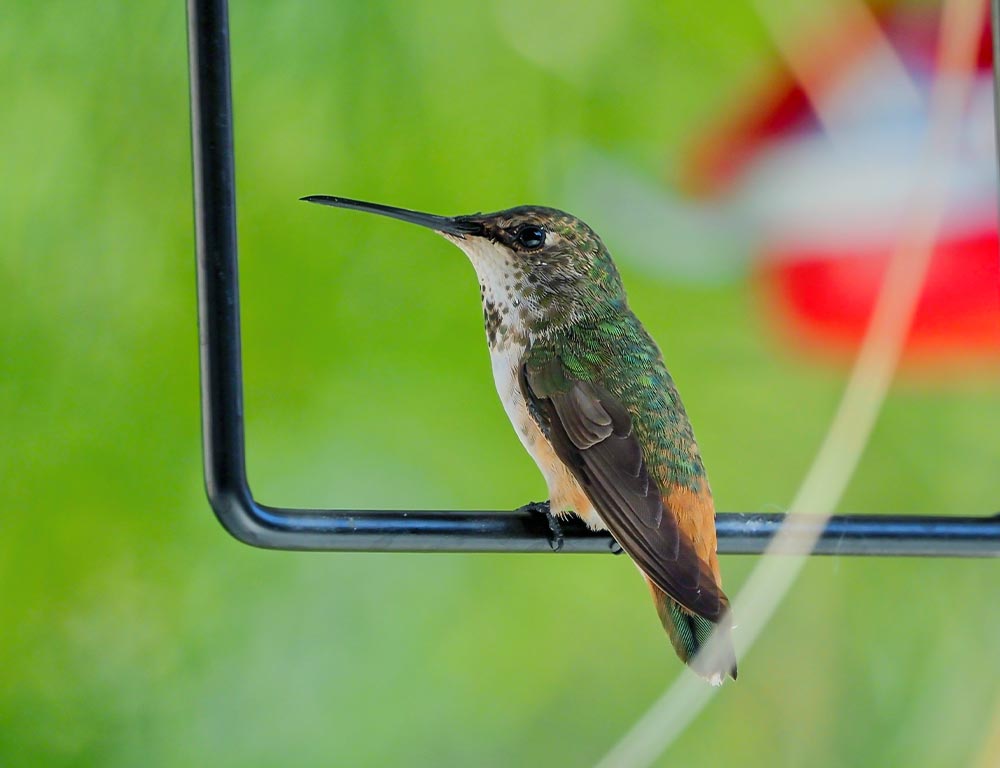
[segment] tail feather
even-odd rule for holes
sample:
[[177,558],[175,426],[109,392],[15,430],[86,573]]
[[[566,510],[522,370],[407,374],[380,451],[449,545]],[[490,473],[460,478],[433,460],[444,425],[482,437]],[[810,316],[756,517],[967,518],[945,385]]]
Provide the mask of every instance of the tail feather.
[[[726,675],[737,679],[737,665],[729,626],[715,624],[711,621],[689,611],[668,596],[651,582],[648,582],[659,617],[679,658],[690,666],[695,673],[709,681],[714,685],[721,685]],[[719,659],[702,658],[697,655],[707,642],[713,630],[723,633],[723,653]],[[729,622],[728,614],[724,614],[724,621]]]

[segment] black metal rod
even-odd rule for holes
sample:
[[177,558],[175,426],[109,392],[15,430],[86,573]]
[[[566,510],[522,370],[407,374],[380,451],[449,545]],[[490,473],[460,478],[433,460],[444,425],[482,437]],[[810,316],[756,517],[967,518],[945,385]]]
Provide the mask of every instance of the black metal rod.
[[[189,40],[203,434],[205,486],[210,503],[222,525],[239,541],[266,548],[317,550],[514,552],[552,552],[545,518],[533,513],[397,511],[303,510],[265,506],[254,499],[248,486],[245,465],[235,195],[233,124],[230,85],[228,10],[226,0],[188,0]],[[826,523],[813,554],[1000,557],[1000,517],[879,516],[836,516]],[[806,516],[721,514],[716,518],[721,553],[760,554],[782,524],[801,534],[815,532],[816,520]],[[609,535],[590,531],[577,521],[566,521],[561,552],[593,553],[613,551]],[[793,544],[788,552],[806,550]],[[1000,1],[993,0],[994,15]]]
[[245,468],[241,350],[235,197],[233,123],[230,84],[228,9],[226,0],[189,0],[188,19],[198,297],[204,470],[207,494],[219,518],[232,531],[230,520],[252,515],[253,503],[247,483]]

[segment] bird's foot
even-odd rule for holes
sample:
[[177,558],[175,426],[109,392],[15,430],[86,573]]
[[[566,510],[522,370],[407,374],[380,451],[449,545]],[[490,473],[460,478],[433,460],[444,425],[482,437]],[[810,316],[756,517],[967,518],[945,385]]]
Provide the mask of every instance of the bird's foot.
[[549,545],[554,552],[558,552],[563,548],[564,542],[564,535],[561,524],[556,516],[551,512],[549,502],[531,502],[518,509],[517,512],[544,517],[549,531]]
[[623,549],[619,543],[613,537],[610,544],[610,550],[613,555],[619,555],[623,553]]

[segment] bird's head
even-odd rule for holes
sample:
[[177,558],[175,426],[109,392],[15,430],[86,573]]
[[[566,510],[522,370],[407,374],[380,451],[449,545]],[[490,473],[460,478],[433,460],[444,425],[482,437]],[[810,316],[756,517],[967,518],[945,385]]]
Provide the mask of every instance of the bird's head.
[[580,219],[556,209],[533,206],[521,206],[496,212],[446,217],[344,198],[324,196],[302,198],[310,202],[379,214],[427,227],[438,232],[466,253],[477,272],[485,307],[493,306],[498,313],[535,334],[574,322],[608,308],[624,306],[625,296],[620,277],[606,248],[595,232]]

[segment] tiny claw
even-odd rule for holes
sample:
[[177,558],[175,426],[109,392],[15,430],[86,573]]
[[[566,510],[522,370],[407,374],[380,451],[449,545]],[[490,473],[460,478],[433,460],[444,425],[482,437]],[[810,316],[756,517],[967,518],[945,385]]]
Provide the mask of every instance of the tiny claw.
[[550,547],[555,552],[560,552],[564,545],[564,536],[561,524],[556,516],[551,513],[549,502],[531,502],[517,509],[517,512],[540,516],[544,517],[550,534],[548,538]]
[[613,538],[612,538],[609,546],[610,550],[613,555],[619,555],[623,553],[623,549],[619,543]]
[[549,542],[551,547],[554,552],[558,552],[563,548],[564,542],[564,537],[561,525],[557,517],[547,510],[546,514],[547,521],[551,535]]

